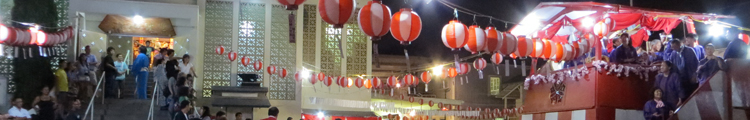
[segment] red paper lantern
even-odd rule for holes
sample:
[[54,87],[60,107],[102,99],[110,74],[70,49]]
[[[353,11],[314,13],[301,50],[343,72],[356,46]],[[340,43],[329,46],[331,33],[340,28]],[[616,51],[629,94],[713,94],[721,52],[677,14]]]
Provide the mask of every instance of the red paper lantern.
[[404,84],[405,82],[404,86],[414,86],[418,85],[418,80],[413,76],[414,75],[408,74],[404,76]]
[[364,82],[363,80],[364,83],[363,82],[364,86],[366,89],[371,89],[373,87],[372,83],[370,79],[364,79]]
[[457,76],[458,75],[458,71],[457,73],[456,68],[449,68],[445,73],[448,77],[453,78]]
[[746,43],[746,44],[750,44],[750,36],[748,36],[748,35],[744,33],[740,33],[739,35],[739,39],[740,39]]
[[47,34],[42,31],[37,31],[35,35],[36,35],[36,39],[35,44],[40,46],[44,45],[47,41]]
[[411,96],[410,96],[408,100],[411,104],[412,103],[415,102],[415,98]]
[[398,12],[396,12],[391,20],[392,25],[391,23],[390,29],[392,32],[392,36],[397,40],[401,42],[401,44],[406,45],[410,44],[410,42],[415,40],[420,34],[421,32],[422,24],[421,17],[415,12],[412,9],[408,8],[403,8]]
[[294,78],[296,82],[301,82],[302,78],[301,77],[300,72],[296,72],[298,73],[295,73]]
[[470,69],[468,68],[470,68],[469,65],[470,67],[469,63],[460,63],[459,66],[458,71],[457,71],[459,75],[463,75],[468,73]]
[[314,85],[314,84],[318,82],[318,80],[314,79],[309,79],[309,82]]
[[373,88],[380,88],[380,87],[382,84],[381,80],[377,77],[373,77],[371,81],[372,87]]
[[419,99],[418,102],[421,106],[422,105],[424,104],[424,99]]
[[443,27],[441,35],[442,41],[446,47],[453,49],[453,50],[458,49],[464,46],[469,38],[467,34],[468,30],[465,25],[461,23],[457,20],[451,20],[448,24]]
[[504,33],[505,37],[504,35],[503,39],[500,41],[502,45],[501,47],[500,45],[499,52],[505,55],[511,54],[517,50],[518,45],[518,40],[515,36],[510,33],[506,33],[508,32]]
[[438,104],[438,108],[440,108],[440,109],[444,108],[444,106],[442,102],[439,102]]
[[276,72],[276,67],[273,65],[271,65],[267,67],[267,72],[271,75],[276,74],[277,70]]
[[221,46],[217,46],[215,49],[216,54],[222,55],[223,54],[225,49],[224,48],[224,47],[220,45]]
[[386,83],[387,82],[386,84],[390,87],[396,87],[396,85],[400,83],[398,78],[395,76],[391,76],[387,79]]
[[318,73],[316,76],[316,77],[319,81],[323,81],[327,79],[327,75],[326,77],[325,74],[321,72],[322,73]]
[[501,49],[505,35],[505,33],[498,31],[497,31],[495,27],[490,27],[492,26],[488,27],[487,28],[485,31],[486,36],[485,45],[483,49],[488,52],[499,52]]
[[324,21],[334,26],[334,28],[343,28],[344,25],[349,19],[353,14],[356,6],[356,1],[354,0],[319,0],[318,6],[318,10],[320,15]]
[[240,63],[244,66],[246,67],[251,61],[250,58],[246,57],[248,56],[243,56],[241,59]]
[[331,77],[326,76],[324,80],[323,78],[323,80],[324,85],[331,87],[329,86],[332,85],[333,81],[333,78]]
[[466,44],[464,47],[467,51],[469,51],[473,54],[475,54],[483,50],[485,46],[486,35],[485,31],[479,26],[477,25],[474,25],[470,26],[467,33],[468,37]]
[[281,70],[279,72],[279,77],[284,78],[286,77],[288,73],[286,69],[285,68],[281,68]]
[[528,39],[524,36],[519,36],[518,39],[518,45],[517,49],[512,56],[513,57],[525,57],[529,56],[533,51],[534,53],[534,42],[532,39]]
[[502,62],[503,58],[501,54],[499,53],[494,53],[491,58],[491,61],[496,65],[498,65]]
[[573,44],[563,44],[563,49],[564,53],[563,56],[563,60],[566,61],[572,60],[577,56],[575,56],[577,51],[576,50],[575,48],[574,50]]
[[257,71],[257,70],[261,70],[263,66],[263,65],[262,61],[259,60],[257,61],[253,64],[254,69]]
[[431,100],[428,101],[428,106],[432,107],[434,104],[435,103]]
[[229,56],[227,56],[231,63],[232,62],[235,60],[236,60],[237,56],[237,53],[232,51],[230,51],[228,55]]
[[354,85],[358,88],[360,88],[364,86],[365,84],[365,80],[361,78],[357,77],[354,79]]
[[0,24],[0,43],[5,43],[6,41],[13,40],[15,39],[16,33],[17,31],[13,28],[9,28],[3,24]]
[[564,49],[563,45],[560,43],[554,43],[552,44],[556,47],[551,48],[556,50],[552,51],[554,52],[554,56],[550,56],[553,57],[548,59],[556,61],[558,62],[563,60],[565,52],[567,52]]
[[429,72],[430,71],[425,71],[420,74],[420,78],[421,78],[423,83],[428,84],[431,80],[431,76]]
[[613,29],[615,25],[615,21],[610,18],[606,18],[596,23],[593,29],[596,36],[597,34],[598,38],[602,38],[609,34],[610,30],[612,30]]
[[543,51],[542,56],[537,56],[540,58],[550,59],[554,56],[556,48],[555,43],[551,41],[546,39],[542,39],[541,41],[543,44]]
[[301,5],[306,0],[278,0],[278,2],[286,7],[286,10],[297,10],[299,5]]
[[389,7],[385,5],[379,0],[375,0],[373,1],[369,1],[366,5],[361,8],[357,17],[359,27],[362,32],[371,37],[375,40],[379,39],[379,37],[385,35],[389,31],[389,27],[391,24],[391,18],[390,11]]
[[486,62],[487,64],[486,60],[480,57],[481,58],[477,58],[474,62],[473,64],[474,68],[480,71],[483,70],[486,66]]

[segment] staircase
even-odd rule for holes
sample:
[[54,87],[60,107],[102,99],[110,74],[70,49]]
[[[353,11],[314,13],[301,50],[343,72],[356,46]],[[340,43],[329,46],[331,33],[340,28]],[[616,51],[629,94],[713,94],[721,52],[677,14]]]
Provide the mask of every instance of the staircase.
[[[122,94],[123,99],[130,99],[135,98],[135,93],[136,83],[135,76],[133,76],[129,74],[123,82]],[[150,72],[149,74],[149,78],[147,88],[147,93],[149,97],[150,97],[153,92],[154,85],[153,72]]]
[[726,65],[730,67],[730,69],[726,71],[719,71],[709,80],[703,84],[675,111],[675,115],[669,118],[671,120],[750,120],[750,75],[745,69],[750,67],[750,60],[746,60],[734,61],[728,60]]

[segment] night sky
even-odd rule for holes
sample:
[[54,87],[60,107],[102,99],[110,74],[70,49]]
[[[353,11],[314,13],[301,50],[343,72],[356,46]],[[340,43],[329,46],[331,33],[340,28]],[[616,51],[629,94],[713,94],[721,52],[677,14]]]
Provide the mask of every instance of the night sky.
[[[422,19],[423,27],[420,35],[411,45],[405,46],[409,51],[410,56],[421,56],[435,58],[440,58],[446,60],[452,60],[452,52],[442,44],[440,36],[442,27],[447,24],[449,20],[453,19],[453,9],[443,5],[436,1],[426,4],[427,0],[395,0],[383,0],[383,3],[390,7],[392,14],[405,7],[407,2]],[[750,0],[633,0],[634,7],[648,8],[665,10],[720,14],[737,16],[737,20],[721,20],[746,27],[748,26],[741,23],[746,23],[750,24],[750,12]],[[517,23],[529,12],[541,2],[588,2],[592,0],[445,0],[447,1],[483,14],[493,16],[497,18]],[[382,40],[379,46],[380,54],[386,54],[403,55],[403,51],[404,47],[388,33]],[[701,36],[701,44],[712,41],[719,46],[726,43],[713,41],[709,36],[705,35],[708,28],[701,23],[696,22],[696,30]],[[463,23],[469,25],[473,23],[473,16],[467,14],[459,13],[459,20]],[[629,5],[629,0],[594,0],[594,2],[599,2],[625,5]],[[505,24],[499,21],[493,21],[494,26],[503,32],[513,27],[513,24],[509,24],[505,29]],[[485,29],[488,25],[488,18],[477,17],[476,22]],[[676,39],[681,37],[683,33],[682,24],[672,31]],[[469,56],[470,53],[462,50],[460,57]],[[652,39],[658,38],[658,34],[652,34]],[[489,58],[489,54],[483,57]]]

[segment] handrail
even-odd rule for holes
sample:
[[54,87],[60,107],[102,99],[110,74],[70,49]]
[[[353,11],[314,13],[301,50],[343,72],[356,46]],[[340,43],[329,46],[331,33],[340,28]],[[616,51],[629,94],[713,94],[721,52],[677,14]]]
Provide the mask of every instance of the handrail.
[[[729,71],[720,70],[720,71],[716,71],[709,77],[708,78],[704,83],[705,84],[700,84],[696,89],[692,91],[690,95],[681,103],[676,106],[675,105],[675,109],[673,115],[668,117],[668,119],[672,119],[673,117],[677,117],[678,112],[679,112],[684,105],[686,105],[689,100],[693,99],[699,90],[700,89],[707,85],[706,83],[710,82],[716,74],[722,71],[726,73]],[[727,77],[726,75],[725,77]]]
[[88,105],[86,110],[82,119],[85,120],[86,117],[84,116],[88,116],[90,111],[91,113],[91,120],[93,120],[94,116],[94,105],[96,104],[93,104],[97,94],[99,87],[100,89],[101,84],[104,80],[103,79],[106,74],[106,72],[103,72],[101,77],[100,78],[97,83],[97,85],[94,90],[94,92],[91,97],[91,100],[89,101],[89,105]]
[[158,80],[153,81],[155,82],[154,89],[152,95],[152,99],[150,105],[149,112],[147,120],[153,120],[154,114],[153,116],[154,109],[153,111],[154,107],[154,101],[159,99],[155,99],[157,98],[156,93],[158,90],[159,84]]

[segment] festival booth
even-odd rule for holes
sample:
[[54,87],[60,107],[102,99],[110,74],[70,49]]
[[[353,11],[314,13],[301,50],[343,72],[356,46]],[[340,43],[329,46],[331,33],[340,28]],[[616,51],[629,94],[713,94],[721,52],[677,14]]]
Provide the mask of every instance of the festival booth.
[[[606,120],[629,118],[642,118],[643,114],[642,110],[645,102],[653,96],[649,93],[658,67],[635,64],[620,64],[610,63],[606,57],[602,57],[602,51],[605,44],[610,44],[608,38],[612,38],[624,32],[629,33],[634,47],[638,47],[649,38],[651,31],[663,31],[668,33],[678,25],[684,22],[688,33],[695,33],[693,21],[708,22],[721,18],[728,18],[732,16],[646,9],[622,5],[591,2],[542,2],[516,26],[511,30],[512,34],[518,36],[519,42],[519,49],[514,55],[518,57],[530,57],[534,59],[547,59],[547,63],[582,62],[572,67],[548,72],[536,73],[532,69],[532,74],[528,76],[525,82],[526,94],[521,118],[525,120],[538,119],[574,119],[578,120],[585,119],[593,120],[594,119]],[[526,41],[531,45],[523,47],[521,43]],[[532,62],[533,67],[537,62]],[[587,60],[580,56],[586,56]],[[571,53],[573,57],[569,57]]]

